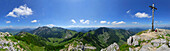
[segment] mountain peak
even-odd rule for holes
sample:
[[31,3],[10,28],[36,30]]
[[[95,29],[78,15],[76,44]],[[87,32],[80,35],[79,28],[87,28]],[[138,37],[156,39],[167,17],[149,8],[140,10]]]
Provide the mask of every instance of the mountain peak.
[[[137,50],[142,51],[149,51],[147,50],[160,51],[165,50],[165,51],[169,49],[169,50],[170,50],[170,30],[162,29],[156,29],[156,31],[151,31],[151,29],[147,30],[140,32],[135,35],[130,37],[127,41],[127,44],[132,47],[129,47],[129,50],[136,50],[139,51]],[[169,47],[166,47],[164,46],[169,46]],[[160,50],[161,49],[163,50]]]

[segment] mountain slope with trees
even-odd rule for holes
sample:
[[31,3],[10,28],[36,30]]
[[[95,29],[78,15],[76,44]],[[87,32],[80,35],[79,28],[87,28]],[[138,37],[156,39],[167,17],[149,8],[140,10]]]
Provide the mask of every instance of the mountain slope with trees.
[[78,32],[70,30],[69,30],[59,27],[55,27],[49,28],[51,27],[42,26],[44,27],[39,27],[36,29],[30,32],[32,33],[32,34],[40,36],[46,38],[51,38],[49,37],[56,38],[68,38],[72,36],[76,33]]

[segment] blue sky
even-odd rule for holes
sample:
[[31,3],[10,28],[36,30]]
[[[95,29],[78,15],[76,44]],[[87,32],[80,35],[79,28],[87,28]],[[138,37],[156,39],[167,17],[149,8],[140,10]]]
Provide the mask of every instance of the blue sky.
[[51,26],[66,27],[150,27],[151,25],[151,17],[152,13],[150,8],[148,7],[151,6],[153,2],[158,9],[158,10],[155,11],[155,26],[159,27],[170,26],[170,10],[167,9],[170,9],[170,1],[168,0],[124,0],[0,0],[0,28],[27,28],[43,26],[48,26],[53,27]]

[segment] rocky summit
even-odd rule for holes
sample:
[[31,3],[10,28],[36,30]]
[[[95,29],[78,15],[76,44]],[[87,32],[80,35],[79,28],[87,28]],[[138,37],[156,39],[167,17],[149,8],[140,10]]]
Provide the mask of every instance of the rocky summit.
[[19,41],[16,41],[16,42],[11,39],[7,39],[10,38],[12,38],[12,34],[11,36],[8,32],[2,33],[4,32],[0,32],[0,51],[8,51],[6,50],[11,51],[20,51],[21,50],[22,51],[24,49],[22,48],[18,45]]
[[151,31],[150,29],[145,31],[139,32],[139,33],[135,35],[130,37],[127,41],[127,44],[131,46],[130,48],[129,46],[129,51],[139,51],[137,50],[142,51],[169,51],[170,49],[170,44],[169,46],[170,42],[169,44],[170,40],[170,35],[169,37],[170,33],[170,30],[162,29],[156,29],[155,31]]
[[121,45],[120,46],[115,43],[104,49],[101,49],[101,51],[128,51],[126,50],[133,51],[170,51],[170,30],[162,29],[156,29],[156,31],[151,31],[151,29],[147,30],[146,30],[138,33],[134,35],[129,37],[127,40],[127,44]]

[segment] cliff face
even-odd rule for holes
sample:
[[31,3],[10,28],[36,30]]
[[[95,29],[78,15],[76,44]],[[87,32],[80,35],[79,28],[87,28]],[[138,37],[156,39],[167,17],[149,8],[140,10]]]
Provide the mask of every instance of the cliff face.
[[[116,46],[113,46],[109,45],[114,49],[110,50],[108,51],[120,51],[118,50],[123,51],[127,51],[125,50],[134,51],[170,51],[170,30],[162,29],[155,29],[158,31],[154,32],[156,31],[151,31],[150,29],[148,30],[147,30],[140,32],[135,35],[131,36],[127,39],[127,44],[122,45],[116,47]],[[104,49],[105,50],[106,50],[111,47],[108,47]],[[114,47],[119,48],[121,49],[115,49],[116,48]],[[103,51],[103,48],[102,50],[100,51]]]

